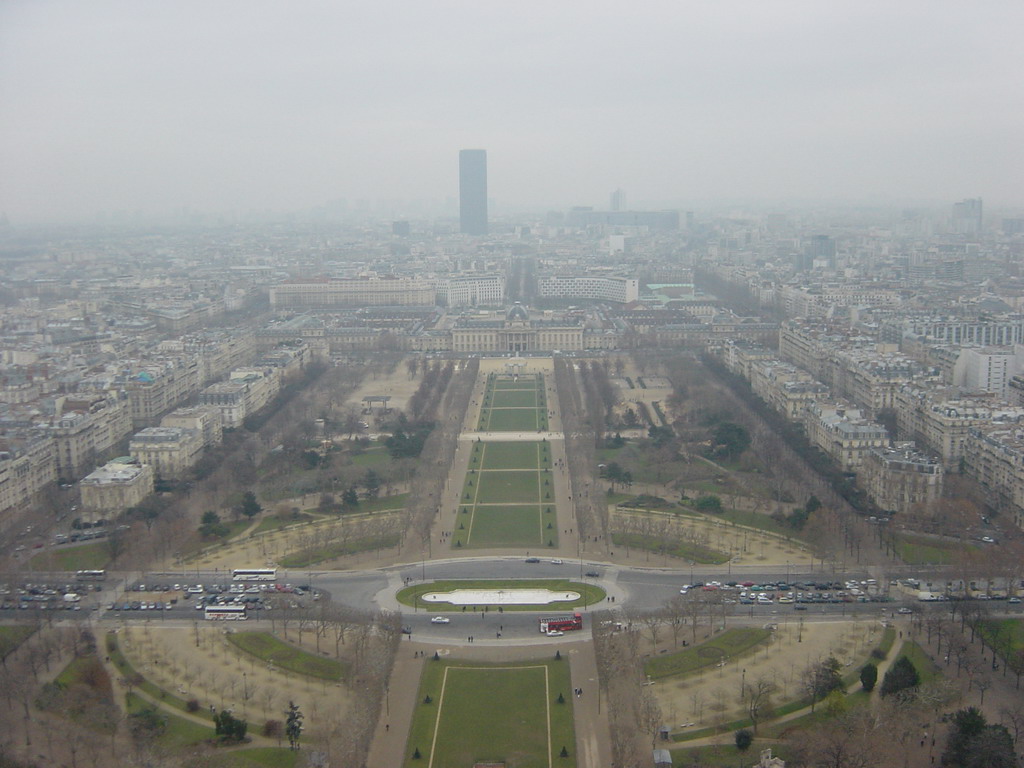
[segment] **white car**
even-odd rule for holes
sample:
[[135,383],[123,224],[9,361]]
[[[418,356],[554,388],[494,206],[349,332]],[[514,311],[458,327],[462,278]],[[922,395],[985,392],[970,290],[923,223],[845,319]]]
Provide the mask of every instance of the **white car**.
[[553,559],[550,561],[552,565],[553,564],[559,565],[563,564],[563,560],[561,559]]
[[564,635],[564,632],[557,630],[549,630],[546,632],[546,636],[551,637],[560,637]]
[[443,616],[436,616],[431,619],[431,624],[450,624],[450,618]]

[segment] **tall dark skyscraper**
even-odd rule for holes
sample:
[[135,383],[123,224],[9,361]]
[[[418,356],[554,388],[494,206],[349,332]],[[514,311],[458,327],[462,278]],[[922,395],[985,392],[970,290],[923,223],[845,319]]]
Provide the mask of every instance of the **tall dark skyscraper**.
[[478,235],[486,235],[488,230],[487,213],[487,181],[486,150],[478,149],[460,150],[460,231],[465,234]]

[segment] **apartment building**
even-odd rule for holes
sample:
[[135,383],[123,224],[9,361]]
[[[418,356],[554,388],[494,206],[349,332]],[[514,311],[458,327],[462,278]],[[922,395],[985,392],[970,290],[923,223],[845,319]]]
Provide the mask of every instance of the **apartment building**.
[[175,427],[148,427],[138,432],[133,436],[129,445],[130,455],[141,464],[152,466],[157,478],[163,481],[181,479],[197,463],[201,456],[203,448],[203,434],[198,430],[186,429]]
[[488,306],[503,305],[505,296],[505,276],[501,274],[471,275],[452,277],[439,281],[437,289],[437,297],[439,301],[449,307],[476,306]]
[[193,357],[181,357],[143,366],[139,370],[124,377],[123,384],[129,395],[133,427],[137,428],[157,424],[162,416],[199,391],[202,378],[202,370],[198,360]]
[[912,440],[924,450],[938,455],[947,470],[956,471],[965,455],[968,434],[971,429],[991,423],[994,418],[1001,415],[1009,417],[1024,412],[1021,408],[1002,404],[992,395],[979,396],[956,392],[934,391],[915,386],[909,385],[900,389],[896,396],[895,407],[898,431],[901,439]]
[[174,427],[198,431],[202,436],[204,448],[219,445],[223,438],[223,423],[220,409],[211,405],[202,405],[185,408],[179,408],[166,415],[161,421],[160,427]]
[[0,511],[28,504],[47,485],[57,481],[56,464],[53,450],[54,444],[48,434],[38,430],[21,430],[0,436]]
[[57,398],[55,405],[56,416],[50,425],[50,434],[54,442],[54,455],[59,478],[69,481],[82,477],[94,468],[98,458],[109,452],[131,433],[132,424],[129,400],[124,392],[106,391],[108,392],[82,393]]
[[850,405],[839,403],[814,402],[804,411],[804,424],[809,441],[832,458],[844,472],[857,473],[868,450],[887,447],[889,443],[888,433],[883,426],[865,419],[860,410]]
[[579,276],[549,275],[537,279],[537,295],[542,298],[573,299],[616,302],[623,304],[635,301],[639,298],[639,284],[637,279],[607,276]]
[[1012,514],[1015,525],[1024,529],[1024,420],[1014,420],[974,426],[970,429],[964,455],[964,473],[973,478],[990,492],[990,505]]
[[105,517],[107,513],[117,514],[137,505],[154,490],[154,472],[151,466],[139,463],[127,457],[121,457],[105,464],[92,472],[79,482],[83,510],[82,519],[93,520]]
[[326,309],[372,305],[433,305],[435,300],[435,288],[429,280],[406,277],[367,277],[352,279],[337,279],[297,280],[280,283],[270,289],[271,306],[276,309],[286,308],[299,309]]
[[865,452],[858,476],[858,483],[880,509],[897,513],[915,512],[920,514],[929,512],[942,493],[944,470],[941,463],[934,458],[909,446],[892,448],[872,448]]

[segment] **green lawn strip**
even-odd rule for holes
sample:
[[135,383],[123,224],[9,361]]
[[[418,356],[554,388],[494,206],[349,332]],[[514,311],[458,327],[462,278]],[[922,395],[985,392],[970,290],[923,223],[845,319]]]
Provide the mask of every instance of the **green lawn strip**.
[[80,683],[89,685],[88,681],[82,681],[82,677],[96,661],[95,653],[83,656],[74,657],[57,676],[54,681],[62,686],[66,687]]
[[32,625],[23,625],[16,624],[12,625],[0,625],[0,659],[6,658],[12,652],[23,642],[36,631],[36,626]]
[[728,554],[717,550],[688,542],[683,540],[638,534],[615,533],[612,537],[614,543],[618,546],[637,549],[674,557],[701,564],[722,564],[728,562],[730,558]]
[[539,409],[533,408],[492,408],[486,430],[495,432],[504,431],[532,431],[541,429]]
[[[542,518],[541,505],[479,505],[474,508],[472,518],[472,528],[458,529],[454,532],[452,546],[456,548],[468,547],[481,548],[509,546],[524,546],[531,547],[544,546],[550,543],[551,548],[558,545],[558,531],[553,527],[547,530]],[[465,524],[460,520],[459,525]]]
[[301,752],[281,747],[261,747],[230,751],[218,755],[218,761],[223,768],[295,768],[299,756]]
[[884,629],[882,637],[877,647],[883,657],[887,657],[893,646],[896,638],[896,628],[889,626]]
[[[427,662],[424,667],[410,734],[405,751],[405,766],[411,768],[429,763],[432,753],[435,765],[470,765],[484,761],[503,762],[525,768],[546,768],[551,762],[570,768],[576,766],[572,695],[568,660],[547,660],[501,665],[439,662]],[[558,757],[564,745],[568,757]],[[412,757],[418,749],[421,759]],[[564,703],[557,702],[560,693]],[[550,717],[550,743],[548,730]]]
[[527,390],[503,390],[497,391],[492,399],[492,406],[498,408],[538,408],[538,402],[536,390],[531,389]]
[[788,745],[775,743],[765,744],[757,737],[751,747],[745,752],[739,751],[734,744],[711,745],[674,750],[670,751],[674,768],[691,768],[696,765],[705,768],[733,768],[751,765],[763,748],[771,746],[773,757],[778,757],[784,760],[788,759],[790,750]]
[[964,545],[959,542],[952,542],[948,543],[922,537],[903,534],[897,537],[895,547],[898,555],[906,564],[938,564],[945,565],[953,562]]
[[352,466],[360,468],[370,468],[386,464],[391,460],[388,451],[383,447],[376,447],[364,451],[360,453],[349,453],[349,458]]
[[81,545],[68,545],[37,554],[29,560],[27,566],[28,570],[49,571],[47,570],[72,571],[87,569],[101,569],[106,567],[110,560],[109,544],[105,541]]
[[[820,700],[816,703],[814,712],[809,711],[810,702],[804,699],[788,703],[786,707],[776,710],[775,718],[780,718],[791,712],[808,709],[805,714],[783,722],[768,723],[760,729],[760,735],[767,738],[782,738],[795,731],[807,729],[825,725],[835,719],[835,715],[829,712],[825,701]],[[842,700],[847,711],[870,703],[870,695],[861,689],[845,696]]]
[[167,750],[171,750],[215,739],[215,732],[213,728],[205,726],[188,719],[180,717],[156,706],[147,700],[133,693],[127,693],[126,698],[126,710],[129,715],[137,713],[147,709],[156,709],[165,722],[165,728],[156,740],[159,745]]
[[940,667],[933,662],[926,653],[917,643],[908,640],[903,643],[899,656],[908,658],[913,664],[918,673],[922,685],[933,681],[943,676]]
[[530,605],[503,605],[503,611],[544,612],[554,614],[570,612],[605,600],[606,592],[601,587],[567,579],[519,579],[515,580],[501,579],[491,580],[442,580],[424,584],[418,584],[404,588],[396,594],[396,599],[404,605],[411,607],[423,607],[432,612],[444,612],[463,611],[462,606],[455,606],[449,603],[425,603],[417,598],[425,593],[436,592],[447,592],[459,589],[547,589],[555,592],[570,591],[578,592],[581,596],[577,602],[560,602],[556,604]]
[[[473,456],[477,458],[482,457],[483,469],[535,469],[539,467],[550,466],[550,460],[542,462],[542,458],[550,456],[550,449],[545,442],[518,442],[493,442],[481,443],[482,449],[478,452],[474,452]],[[480,461],[474,462],[479,465]]]
[[294,517],[267,517],[262,519],[250,535],[256,535],[276,531],[289,526],[307,524],[323,518],[307,513],[300,513]]
[[345,665],[338,661],[314,655],[285,642],[266,632],[246,631],[229,633],[226,637],[232,645],[264,661],[272,663],[278,668],[306,676],[336,682],[342,680],[346,673]]
[[380,497],[373,499],[360,499],[359,504],[355,511],[365,513],[401,509],[405,507],[409,495],[407,492]]
[[709,519],[720,519],[736,525],[752,528],[771,533],[788,540],[795,539],[797,532],[790,528],[777,522],[767,515],[739,510],[727,509],[720,514],[704,516]]
[[988,644],[995,647],[997,652],[1005,659],[1008,657],[1012,658],[1014,654],[1024,648],[1024,620],[1015,618],[997,620],[993,619],[981,621],[977,629]]
[[278,559],[278,566],[285,568],[300,568],[305,567],[340,557],[367,551],[388,549],[397,546],[401,540],[398,533],[379,536],[363,538],[334,543],[329,545],[311,550],[290,553]]
[[766,629],[736,627],[721,632],[704,643],[673,653],[650,659],[644,664],[644,672],[651,680],[670,676],[687,674],[709,667],[714,667],[721,660],[731,660],[740,655],[755,649],[771,637],[771,631]]
[[[115,667],[123,678],[129,679],[134,676],[139,682],[133,686],[139,689],[156,701],[184,712],[188,712],[187,702],[150,681],[137,672],[121,650],[117,641],[117,636],[113,633],[108,633],[106,637],[106,652]],[[201,706],[197,711],[190,713],[203,719],[212,719],[207,707]]]
[[549,476],[543,477],[549,484],[544,485],[537,470],[510,470],[506,471],[483,471],[467,477],[467,487],[471,489],[470,483],[479,484],[475,498],[477,504],[523,503],[538,503],[544,492],[550,493],[552,489]]

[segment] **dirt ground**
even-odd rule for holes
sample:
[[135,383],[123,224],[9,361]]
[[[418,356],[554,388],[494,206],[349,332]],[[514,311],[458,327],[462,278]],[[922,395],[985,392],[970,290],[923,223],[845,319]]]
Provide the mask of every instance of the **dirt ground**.
[[843,666],[843,674],[863,664],[880,639],[883,628],[880,622],[872,620],[823,622],[805,622],[801,628],[799,619],[775,618],[776,626],[771,642],[720,667],[712,667],[687,676],[667,678],[653,682],[651,686],[657,697],[666,721],[674,730],[685,727],[695,729],[732,721],[748,715],[740,698],[741,685],[750,685],[762,677],[778,686],[772,701],[778,706],[803,695],[800,686],[801,675],[808,666],[834,655]]
[[[353,700],[343,684],[314,679],[277,669],[229,644],[226,635],[234,629],[220,625],[214,626],[201,622],[194,628],[168,627],[154,621],[142,626],[125,626],[118,631],[120,647],[139,673],[160,687],[184,699],[196,698],[204,709],[211,705],[220,709],[229,708],[255,726],[269,719],[283,720],[289,700],[301,701],[307,728],[313,734],[331,726],[335,720],[341,719]],[[294,629],[290,634],[292,643],[296,640]]]

